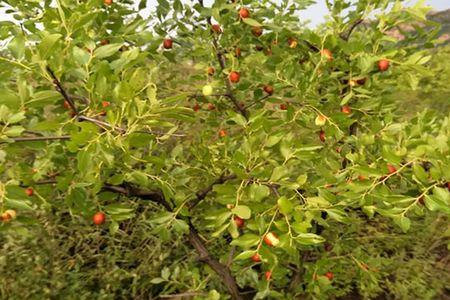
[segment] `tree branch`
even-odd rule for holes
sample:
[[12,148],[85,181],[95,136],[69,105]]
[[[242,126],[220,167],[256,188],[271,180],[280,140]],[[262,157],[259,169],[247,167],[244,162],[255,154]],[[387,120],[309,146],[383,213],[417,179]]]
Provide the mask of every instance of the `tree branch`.
[[53,83],[56,85],[57,89],[58,92],[62,95],[65,100],[69,105],[72,111],[76,114],[78,114],[78,112],[75,105],[73,101],[69,96],[65,89],[63,87],[61,83],[52,70],[48,65],[46,68],[49,73],[53,79]]
[[188,204],[189,210],[193,208],[197,205],[204,199],[205,199],[207,195],[211,192],[214,186],[214,185],[221,184],[225,183],[226,181],[231,180],[237,178],[237,176],[235,175],[226,175],[222,174],[222,175],[207,187],[200,191],[196,193],[196,198]]
[[[227,93],[226,94],[234,105],[236,110],[241,114],[243,115],[246,120],[248,120],[248,112],[245,108],[240,106],[238,101],[233,91],[232,85],[226,75],[225,74],[224,79]],[[226,66],[226,61],[225,57],[221,51],[219,49],[219,45],[217,40],[215,36],[213,36],[213,40],[212,40],[215,53],[220,66],[222,71],[225,70]],[[210,15],[208,18],[207,16],[207,23],[211,26],[212,24]],[[198,0],[199,5],[204,8],[204,5],[203,0]]]
[[191,244],[196,250],[199,254],[199,260],[205,263],[213,269],[219,276],[226,287],[231,297],[235,300],[239,300],[243,299],[240,294],[235,278],[233,277],[229,268],[221,263],[212,256],[206,248],[203,241],[198,234],[195,228],[190,224],[189,240]]
[[135,197],[150,201],[155,202],[163,206],[167,211],[172,212],[173,210],[171,205],[165,198],[163,194],[160,190],[146,190],[138,188],[128,184],[124,184],[120,186],[110,185],[107,184],[103,186],[103,190],[109,191],[117,193],[122,194],[129,197]]
[[348,33],[343,33],[339,36],[345,41],[348,41],[352,33],[358,25],[362,23],[365,20],[361,18],[362,19],[358,19],[352,24],[347,32]]
[[[190,219],[190,218],[187,219],[189,226],[189,240],[194,249],[198,252],[200,261],[211,267],[221,279],[233,300],[242,300],[238,286],[229,268],[221,263],[211,255]],[[135,187],[126,183],[120,186],[104,184],[103,190],[118,193],[130,197],[136,197],[154,202],[163,206],[168,211],[172,213],[173,209],[170,203],[166,200],[161,190],[147,190]],[[197,199],[204,199],[209,192],[211,191],[214,184],[219,184],[236,177],[237,176],[232,175],[227,176],[223,175],[208,187],[197,193]],[[52,180],[45,183],[56,183],[56,181]]]

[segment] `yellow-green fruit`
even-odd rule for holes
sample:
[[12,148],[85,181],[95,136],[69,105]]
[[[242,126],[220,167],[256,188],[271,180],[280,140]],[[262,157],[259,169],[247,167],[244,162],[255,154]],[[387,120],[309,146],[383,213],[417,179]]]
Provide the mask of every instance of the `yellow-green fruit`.
[[318,115],[315,120],[315,124],[318,126],[322,126],[325,125],[327,118],[323,115]]
[[213,87],[210,85],[206,85],[204,86],[203,87],[202,92],[204,96],[208,96],[212,95],[213,91]]

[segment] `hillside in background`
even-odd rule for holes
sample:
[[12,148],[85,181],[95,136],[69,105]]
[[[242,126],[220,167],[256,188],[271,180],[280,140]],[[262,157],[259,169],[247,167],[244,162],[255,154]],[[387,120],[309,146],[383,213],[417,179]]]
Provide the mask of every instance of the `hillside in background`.
[[429,16],[430,20],[441,23],[442,25],[441,34],[450,34],[450,9],[448,9],[446,10],[437,12],[433,12],[429,14]]

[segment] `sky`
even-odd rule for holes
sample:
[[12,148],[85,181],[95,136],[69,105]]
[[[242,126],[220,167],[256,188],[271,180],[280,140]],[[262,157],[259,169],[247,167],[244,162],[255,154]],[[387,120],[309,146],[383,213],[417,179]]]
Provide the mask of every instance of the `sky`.
[[[328,12],[325,4],[325,0],[316,0],[316,4],[312,5],[306,10],[301,12],[299,16],[303,17],[305,21],[308,20],[310,21],[310,26],[314,26],[321,23],[324,19],[324,17]],[[450,0],[425,0],[425,3],[430,6],[435,10],[441,10],[450,9]],[[147,0],[150,7],[157,4],[157,0]],[[7,18],[4,13],[0,10],[0,21],[8,19]],[[210,6],[215,0],[204,0],[206,6]],[[417,2],[417,0],[408,0],[406,3],[411,5]],[[186,0],[181,0],[184,2],[189,2]],[[134,1],[138,2],[137,0]],[[117,0],[115,1],[121,1]]]
[[[325,4],[325,0],[315,0],[316,3],[300,13],[300,16],[306,20],[310,20],[310,25],[313,26],[320,24],[324,21],[324,17],[328,12],[327,8]],[[425,0],[425,4],[431,6],[435,10],[441,10],[450,9],[450,0]],[[405,5],[411,5],[415,4],[419,0],[408,0]],[[204,0],[205,6],[210,6],[215,0]],[[156,5],[157,0],[148,0],[148,4],[152,5]],[[182,1],[187,2],[186,0]]]

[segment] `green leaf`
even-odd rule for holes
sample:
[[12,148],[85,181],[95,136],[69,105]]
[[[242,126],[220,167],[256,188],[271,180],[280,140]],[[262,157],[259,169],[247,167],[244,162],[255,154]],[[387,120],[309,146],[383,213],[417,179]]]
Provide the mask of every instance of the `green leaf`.
[[85,50],[78,47],[74,47],[73,50],[73,56],[76,62],[80,65],[86,65],[89,61],[90,56],[88,52]]
[[4,88],[0,87],[0,96],[1,94],[0,101],[0,105],[5,105],[10,108],[18,108],[21,104],[20,98],[16,93],[11,90]]
[[441,202],[448,205],[449,203],[450,205],[450,192],[446,189],[438,187],[434,187],[433,191],[433,195],[438,198]]
[[232,209],[232,213],[236,214],[238,216],[243,219],[249,219],[251,216],[251,209],[247,206],[242,205],[238,205]]
[[5,207],[13,209],[22,210],[32,210],[32,204],[30,201],[26,200],[16,200],[8,198],[7,197],[4,201],[4,203]]
[[251,26],[258,27],[262,27],[263,25],[257,21],[251,18],[243,18],[242,21],[247,24]]
[[253,256],[256,252],[257,251],[252,250],[247,250],[245,251],[244,251],[237,255],[234,259],[235,260],[244,260],[249,258]]
[[340,104],[341,106],[346,104],[350,101],[353,96],[353,92],[348,93],[341,101]]
[[109,231],[111,235],[113,235],[117,233],[119,229],[119,223],[115,221],[111,221],[109,225]]
[[299,244],[304,245],[314,245],[319,244],[324,242],[325,240],[324,238],[318,235],[311,233],[302,233],[295,237],[294,236],[294,240],[296,240]]
[[93,162],[92,157],[93,159],[92,152],[85,150],[86,151],[82,151],[78,152],[77,157],[77,165],[78,169],[82,174],[90,172],[93,166]]
[[146,174],[140,171],[134,171],[131,173],[126,175],[127,178],[129,178],[129,180],[141,186],[146,186],[148,183],[148,178]]
[[41,41],[41,42],[38,47],[40,55],[42,59],[46,59],[50,54],[57,41],[62,37],[62,35],[57,33],[53,34],[43,33],[45,34]]
[[31,103],[32,102],[40,102],[36,104],[40,105],[39,106],[44,104],[45,103],[52,103],[62,99],[62,98],[61,94],[56,91],[52,90],[46,90],[44,91],[36,92],[32,97]]
[[251,186],[250,184],[249,193],[250,199],[255,200],[253,201],[259,202],[270,195],[270,190],[267,186],[263,185],[253,184]]
[[308,178],[306,174],[301,174],[303,175],[299,175],[296,180],[296,183],[300,185],[301,186],[305,184],[307,180],[307,178]]
[[285,176],[288,172],[288,171],[285,166],[279,166],[274,168],[271,176],[270,179],[271,182],[276,182]]
[[281,213],[285,215],[287,215],[293,210],[294,204],[288,199],[284,196],[283,196],[279,198],[277,202]]
[[247,233],[238,238],[234,240],[229,244],[234,245],[244,248],[248,248],[257,245],[260,240],[260,237],[257,235],[249,233]]
[[94,51],[94,57],[101,59],[111,56],[117,52],[122,46],[122,44],[118,43],[114,43],[116,44],[110,44],[102,46],[98,48]]
[[427,173],[425,171],[422,166],[417,163],[414,163],[413,167],[413,171],[415,179],[420,182],[426,184],[429,182]]
[[19,34],[10,41],[8,45],[8,48],[16,59],[20,59],[19,60],[23,58],[25,51],[25,39],[23,35],[21,34]]
[[12,127],[7,127],[3,132],[6,136],[13,137],[20,136],[25,129],[21,126],[10,126]]
[[14,114],[9,117],[7,121],[9,122],[7,123],[13,124],[17,123],[23,120],[24,118],[25,120],[25,114],[24,112],[20,112],[15,114]]
[[405,216],[402,214],[400,215],[395,215],[393,218],[394,222],[402,229],[402,231],[406,233],[410,228],[411,223],[410,219]]
[[346,214],[343,210],[339,209],[326,209],[327,214],[328,212],[329,217],[339,222],[346,223],[348,222],[348,219]]

